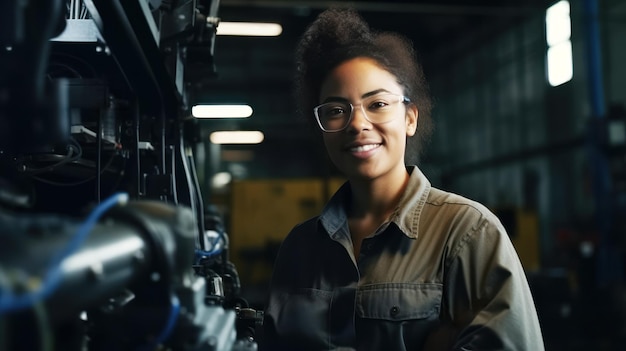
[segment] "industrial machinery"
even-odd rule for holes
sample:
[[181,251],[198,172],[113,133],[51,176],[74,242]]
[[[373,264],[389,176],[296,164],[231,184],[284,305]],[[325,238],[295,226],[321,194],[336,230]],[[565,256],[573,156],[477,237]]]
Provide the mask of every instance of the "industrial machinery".
[[254,331],[262,319],[262,312],[251,309],[240,296],[238,272],[228,257],[228,238],[218,215],[204,202],[195,168],[194,145],[199,142],[193,120],[187,118],[192,91],[209,83],[214,72],[213,55],[219,0],[8,0],[0,3],[0,350],[256,350]]

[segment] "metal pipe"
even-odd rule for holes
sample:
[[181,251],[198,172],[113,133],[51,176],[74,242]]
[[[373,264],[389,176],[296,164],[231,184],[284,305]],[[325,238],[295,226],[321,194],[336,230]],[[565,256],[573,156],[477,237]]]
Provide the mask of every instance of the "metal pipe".
[[[95,227],[78,250],[61,261],[59,282],[44,303],[50,323],[60,322],[76,315],[81,311],[104,303],[110,298],[120,293],[136,279],[145,275],[151,263],[153,256],[146,239],[142,235],[139,229],[126,223],[110,221]],[[14,243],[10,240],[6,241],[6,248],[0,251],[3,259],[0,263],[2,270],[6,272],[46,272],[51,270],[50,265],[54,257],[71,239],[74,234],[74,226],[68,223],[61,226],[59,221],[60,232],[45,232],[41,237],[27,233],[19,233],[12,238],[21,238]],[[43,222],[39,225],[54,227]],[[32,222],[39,221],[34,216]]]
[[63,279],[56,293],[47,301],[46,306],[51,316],[59,318],[64,318],[89,306],[94,306],[105,302],[109,299],[118,295],[135,280],[146,275],[152,260],[152,254],[146,242],[137,229],[124,224],[103,225],[95,229],[86,242],[82,249],[62,262]]
[[587,47],[588,73],[588,77],[590,93],[592,112],[594,118],[604,118],[606,111],[605,99],[603,81],[603,71],[601,61],[602,52],[601,51],[598,18],[598,0],[585,0],[584,2],[586,17]]
[[605,126],[606,114],[606,109],[601,59],[602,53],[601,49],[598,19],[598,0],[584,0],[586,41],[587,75],[589,95],[591,106],[591,127],[589,131],[588,150],[592,174],[594,201],[595,199],[595,217],[599,235],[596,266],[596,281],[599,286],[621,281],[622,277],[621,260],[618,253],[613,246],[611,235],[612,218],[611,193],[611,182],[609,165],[607,157],[602,148],[603,141],[601,136]]

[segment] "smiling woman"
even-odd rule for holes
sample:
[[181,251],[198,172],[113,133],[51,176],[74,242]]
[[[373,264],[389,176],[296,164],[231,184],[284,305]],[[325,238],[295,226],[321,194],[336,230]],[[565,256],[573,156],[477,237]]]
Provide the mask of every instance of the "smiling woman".
[[329,157],[348,180],[330,199],[320,214],[294,227],[283,242],[274,265],[264,323],[265,331],[261,346],[265,350],[323,350],[346,349],[371,350],[517,350],[542,351],[544,347],[532,296],[522,266],[506,231],[496,216],[480,203],[433,187],[417,165],[406,161],[408,139],[425,140],[430,132],[430,99],[426,82],[410,42],[398,34],[373,31],[355,11],[331,9],[322,13],[304,33],[297,49],[297,97],[305,117],[318,127]]

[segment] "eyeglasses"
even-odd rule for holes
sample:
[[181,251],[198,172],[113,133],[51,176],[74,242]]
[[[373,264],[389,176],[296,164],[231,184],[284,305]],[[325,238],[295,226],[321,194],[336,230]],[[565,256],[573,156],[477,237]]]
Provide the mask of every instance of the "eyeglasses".
[[346,128],[350,122],[353,116],[355,108],[359,105],[366,120],[372,123],[379,124],[388,122],[394,119],[397,115],[398,108],[401,104],[407,104],[412,101],[406,96],[389,93],[384,93],[371,96],[364,99],[358,104],[354,105],[346,101],[336,101],[321,104],[314,108],[314,114],[321,129],[325,132],[337,132]]

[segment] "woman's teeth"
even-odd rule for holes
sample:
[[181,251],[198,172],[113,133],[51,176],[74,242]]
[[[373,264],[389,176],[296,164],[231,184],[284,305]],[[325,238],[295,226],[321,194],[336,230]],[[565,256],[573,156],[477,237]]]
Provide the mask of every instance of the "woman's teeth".
[[353,152],[365,152],[376,148],[380,146],[380,144],[366,144],[368,145],[363,145],[355,147],[350,148],[350,151]]

